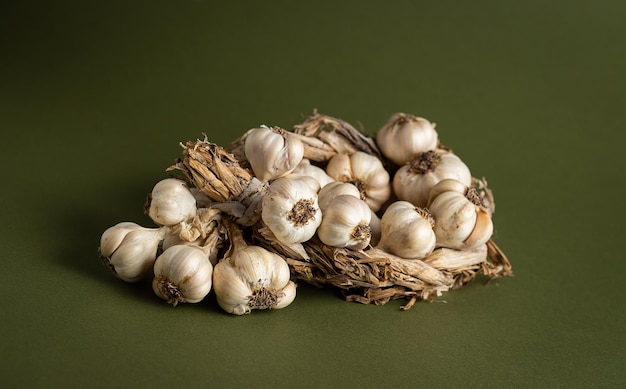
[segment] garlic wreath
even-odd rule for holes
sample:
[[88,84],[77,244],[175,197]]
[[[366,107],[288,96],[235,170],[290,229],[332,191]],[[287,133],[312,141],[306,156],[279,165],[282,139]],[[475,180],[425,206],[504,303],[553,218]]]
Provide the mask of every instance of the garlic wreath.
[[458,249],[470,249],[485,244],[493,234],[493,224],[490,211],[476,190],[466,186],[455,180],[447,179],[441,181],[433,188],[429,208],[435,219],[434,231],[437,238],[437,246]]
[[292,303],[296,296],[296,284],[290,280],[290,268],[283,258],[261,247],[246,244],[236,227],[230,226],[229,230],[232,246],[231,251],[214,267],[213,287],[219,306],[229,313],[238,315],[249,314],[251,310],[274,309],[281,309]]
[[155,261],[154,268],[153,290],[157,296],[174,306],[180,303],[196,303],[201,301],[209,294],[212,284],[213,267],[206,252],[200,247],[189,245],[175,245],[166,249]]
[[349,155],[345,154],[337,154],[329,160],[326,169],[327,174],[337,181],[348,182],[356,186],[359,190],[362,197],[373,211],[378,211],[385,202],[390,198],[391,193],[390,177],[379,158],[361,151],[357,151]]
[[296,176],[280,177],[272,182],[263,198],[262,203],[261,217],[264,223],[280,242],[288,244],[305,242],[311,238],[315,233],[322,220],[322,213],[318,205],[317,189],[313,187],[313,183],[318,184],[314,179],[302,179]]
[[378,247],[390,253],[406,259],[421,259],[433,252],[436,242],[436,237],[433,228],[434,221],[428,210],[424,208],[420,208],[406,201],[395,201],[386,209],[381,219],[381,238]]
[[339,247],[345,247],[350,249],[359,250],[366,248],[370,242],[372,234],[370,224],[372,211],[364,201],[357,197],[348,194],[345,194],[334,197],[328,204],[323,213],[322,222],[317,231],[318,236],[323,243],[330,246]]
[[99,251],[101,259],[109,268],[115,276],[126,282],[136,282],[141,280],[148,274],[152,267],[156,258],[158,247],[161,242],[168,231],[166,227],[158,228],[146,228],[132,222],[121,222],[103,231],[100,241]]
[[245,157],[249,162],[253,171],[258,179],[264,182],[283,176],[293,171],[302,160],[304,153],[304,146],[301,140],[292,134],[278,127],[274,127],[260,126],[262,127],[250,129],[246,134],[244,142],[244,149]]
[[393,182],[393,189],[398,199],[410,202],[416,206],[424,208],[427,204],[430,192],[433,186],[443,179],[451,178],[460,181],[463,185],[467,186],[471,185],[472,177],[469,169],[459,157],[451,152],[439,149],[422,152],[412,161],[400,167],[394,175]]
[[413,160],[419,153],[434,149],[438,146],[438,135],[435,129],[435,124],[423,118],[408,114],[402,113],[396,113],[391,116],[380,130],[375,135],[376,142],[383,155],[398,165],[402,165]]

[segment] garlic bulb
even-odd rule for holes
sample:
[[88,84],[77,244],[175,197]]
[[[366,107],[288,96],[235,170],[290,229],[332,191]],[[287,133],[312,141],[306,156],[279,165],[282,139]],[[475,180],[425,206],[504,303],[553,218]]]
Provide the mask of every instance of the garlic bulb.
[[172,226],[184,221],[192,219],[196,214],[197,210],[196,205],[196,198],[191,191],[183,181],[172,178],[168,178],[160,181],[155,185],[150,195],[148,213],[151,219],[157,224],[167,226]]
[[106,264],[115,276],[126,282],[135,282],[139,281],[145,277],[152,267],[155,260],[159,244],[167,232],[167,228],[146,228],[131,222],[121,222],[105,230],[101,237],[99,249],[101,258],[104,264]]
[[391,194],[390,176],[378,158],[365,152],[357,151],[350,155],[344,154],[337,154],[329,160],[326,169],[328,175],[337,181],[352,183],[360,190],[361,196],[373,211],[378,211],[385,202],[390,198]]
[[286,244],[299,243],[309,240],[315,233],[322,220],[322,213],[318,205],[317,193],[307,180],[302,180],[297,177],[281,177],[272,182],[263,198],[261,216],[263,221],[279,241]]
[[[471,249],[486,243],[490,238],[493,232],[493,224],[490,211],[482,202],[481,198],[473,188],[467,188],[464,193],[454,190],[441,191],[436,186],[432,192],[440,192],[432,200],[429,206],[435,220],[434,232],[437,238],[437,246],[458,249]],[[438,186],[450,185],[450,181],[441,181]]]
[[436,239],[433,229],[434,222],[430,214],[427,209],[418,207],[406,201],[395,201],[386,209],[381,219],[381,238],[378,247],[388,252],[403,258],[410,259],[421,259],[432,253],[435,247]]
[[285,175],[293,171],[302,160],[304,153],[304,146],[300,139],[288,132],[278,127],[274,127],[260,126],[262,127],[252,129],[247,132],[244,142],[244,151],[246,159],[248,160],[255,175],[258,179],[265,182]]
[[370,224],[372,211],[366,203],[360,198],[347,194],[334,197],[323,213],[322,222],[317,231],[318,236],[323,243],[330,246],[339,247],[344,247],[355,250],[361,250],[368,246],[372,237]]
[[175,307],[179,303],[197,303],[206,297],[211,290],[212,282],[213,267],[206,253],[199,247],[188,245],[174,245],[163,251],[154,264],[154,277],[152,285],[156,295]]
[[408,114],[402,113],[396,113],[391,116],[380,130],[375,135],[376,142],[383,155],[398,165],[402,165],[413,160],[420,153],[437,148],[438,144],[438,135],[435,129],[435,124],[423,118]]
[[325,170],[320,167],[311,164],[310,160],[304,157],[302,160],[296,167],[291,174],[305,177],[311,177],[317,180],[319,184],[321,189],[329,183],[334,181],[326,172]]
[[326,209],[329,203],[336,197],[342,195],[350,195],[357,198],[361,199],[361,194],[359,190],[356,186],[352,184],[347,182],[334,181],[321,188],[318,194],[318,202],[319,206],[323,213]]
[[[296,296],[296,284],[290,280],[290,273],[289,266],[283,258],[259,246],[248,246],[239,235],[231,234],[232,252],[219,262],[214,268],[213,287],[219,306],[227,312],[238,315],[249,314],[251,310],[274,309],[284,308],[293,302]],[[232,226],[229,231],[233,232]]]
[[470,170],[458,156],[450,152],[438,149],[425,152],[420,154],[411,162],[400,167],[395,174],[393,180],[393,189],[398,199],[410,202],[416,206],[424,208],[427,204],[431,188],[440,181],[447,178],[456,179],[464,185],[469,186],[472,180]]

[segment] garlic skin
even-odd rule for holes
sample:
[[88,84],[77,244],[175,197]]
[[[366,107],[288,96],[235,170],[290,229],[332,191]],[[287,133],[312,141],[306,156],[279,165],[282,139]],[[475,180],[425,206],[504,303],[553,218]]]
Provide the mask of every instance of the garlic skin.
[[193,219],[197,212],[196,199],[188,186],[183,181],[172,178],[168,178],[160,181],[155,185],[150,195],[148,213],[150,217],[156,224],[164,226],[172,226],[188,220]]
[[231,256],[221,260],[214,268],[213,287],[219,306],[227,312],[236,315],[249,314],[252,310],[273,309],[281,309],[292,303],[296,296],[296,285],[290,279],[290,272],[289,267],[283,258],[261,247],[255,246],[247,246],[243,248],[234,250]]
[[281,177],[272,182],[262,200],[262,210],[261,217],[263,221],[279,241],[286,244],[301,243],[311,239],[322,220],[322,213],[318,205],[317,193],[307,180],[302,180],[297,177]]
[[167,228],[146,228],[131,222],[122,222],[108,228],[102,235],[99,248],[101,259],[109,268],[116,277],[126,282],[132,283],[140,281],[148,274],[152,267],[156,258],[158,247],[167,232]]
[[431,189],[440,181],[444,179],[455,179],[465,186],[469,186],[473,180],[469,169],[465,163],[455,154],[442,150],[432,150],[419,154],[417,158],[411,162],[400,167],[394,175],[393,182],[393,190],[399,200],[407,201],[418,207],[426,207],[428,202]]
[[317,166],[311,164],[310,160],[304,157],[302,160],[291,173],[291,174],[299,176],[315,178],[319,184],[321,189],[329,183],[334,182],[334,180],[327,174],[325,170]]
[[437,131],[435,129],[435,124],[424,118],[404,113],[394,113],[380,129],[375,136],[376,142],[380,150],[384,156],[398,165],[402,165],[412,160],[420,153],[437,148],[439,139]]
[[335,247],[343,247],[355,250],[360,250],[366,248],[369,244],[372,236],[370,224],[372,211],[366,203],[360,198],[347,194],[334,197],[323,213],[322,222],[317,231],[319,238],[324,244]]
[[337,181],[350,183],[354,185],[359,189],[361,196],[373,211],[378,211],[381,207],[391,196],[391,190],[390,177],[379,158],[361,151],[357,151],[349,155],[345,154],[337,154],[330,159],[327,164],[326,171],[330,177]]
[[493,224],[490,212],[480,204],[480,198],[474,189],[468,189],[466,193],[460,193],[454,189],[440,193],[433,199],[429,207],[435,219],[434,231],[437,238],[437,246],[461,250],[474,248],[484,244],[489,240],[493,233]]
[[246,159],[248,160],[255,175],[259,180],[265,182],[291,173],[298,165],[302,161],[304,154],[304,146],[301,140],[292,134],[278,127],[272,127],[263,126],[249,130],[246,134],[244,142],[244,151]]
[[381,238],[378,247],[390,253],[406,259],[421,259],[433,252],[436,242],[436,237],[433,228],[434,221],[427,209],[417,207],[409,202],[405,201],[395,201],[386,209],[381,219]]
[[153,290],[157,296],[174,306],[180,303],[198,303],[211,292],[213,267],[206,253],[200,248],[189,245],[176,245],[168,248],[155,260],[154,268]]

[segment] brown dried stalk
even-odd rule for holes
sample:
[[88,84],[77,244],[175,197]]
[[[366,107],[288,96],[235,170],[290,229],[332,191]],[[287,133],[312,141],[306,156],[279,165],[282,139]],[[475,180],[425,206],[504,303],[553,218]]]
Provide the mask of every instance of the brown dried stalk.
[[180,170],[195,187],[215,201],[229,201],[237,199],[249,185],[253,178],[253,173],[249,170],[241,167],[238,160],[223,148],[205,139],[181,144],[183,148],[183,158],[177,160],[175,164],[166,170]]
[[326,161],[336,154],[341,153],[351,154],[356,151],[362,151],[382,159],[382,156],[374,140],[356,129],[348,123],[340,119],[318,113],[319,112],[315,111],[302,123],[294,126],[293,133],[298,134],[305,145],[305,157],[313,161],[320,162]]

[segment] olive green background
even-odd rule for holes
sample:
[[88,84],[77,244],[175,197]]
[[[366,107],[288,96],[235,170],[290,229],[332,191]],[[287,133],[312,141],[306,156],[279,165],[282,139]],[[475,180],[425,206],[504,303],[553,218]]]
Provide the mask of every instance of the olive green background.
[[[339,1],[224,2],[159,0],[153,1],[3,2],[0,6],[0,110],[2,183],[0,342],[0,385],[4,387],[399,387],[593,387],[614,388],[626,385],[626,335],[624,229],[624,109],[626,105],[626,4],[622,1]],[[496,197],[495,238],[513,263],[515,275],[484,285],[482,278],[462,289],[445,293],[440,302],[421,302],[405,313],[400,300],[381,306],[344,302],[336,291],[300,284],[296,301],[284,310],[256,312],[241,318],[222,313],[212,296],[200,304],[170,307],[153,295],[149,281],[131,286],[115,279],[96,257],[101,232],[121,220],[152,226],[142,209],[147,194],[181,152],[179,142],[203,137],[224,145],[260,123],[291,128],[314,110],[346,120],[372,135],[393,112],[404,111],[436,121],[440,138],[463,158],[475,176],[486,176]]]

